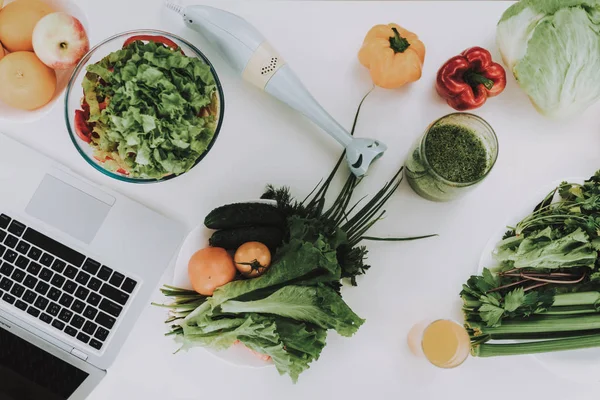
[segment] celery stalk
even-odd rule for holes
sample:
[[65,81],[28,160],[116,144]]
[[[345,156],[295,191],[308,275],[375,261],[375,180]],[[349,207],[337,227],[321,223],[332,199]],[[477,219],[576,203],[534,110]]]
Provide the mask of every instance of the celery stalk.
[[527,342],[504,344],[498,344],[484,343],[473,346],[471,351],[473,356],[480,357],[487,357],[532,354],[571,350],[583,349],[587,348],[600,347],[600,335],[592,335],[579,337],[550,340],[534,342]]
[[566,306],[583,305],[594,305],[600,301],[600,292],[586,292],[570,293],[558,294],[554,296],[554,301],[552,305],[554,307]]
[[[576,337],[596,335],[600,335],[600,329],[594,329],[596,330],[574,331],[530,333],[498,333],[484,336],[487,340],[484,341],[495,340],[532,340],[553,339],[557,339],[571,337]],[[476,341],[479,337],[474,337]],[[471,342],[475,345],[475,340]]]
[[495,334],[535,333],[542,333],[576,331],[580,331],[596,329],[600,329],[600,316],[596,315],[571,316],[557,315],[542,316],[536,316],[525,319],[513,320],[504,320],[500,326],[489,327],[482,323],[469,321],[468,324],[470,328],[479,333],[492,335]]
[[594,306],[586,305],[578,305],[574,306],[569,306],[551,307],[539,315],[566,315],[587,314],[598,313],[598,309]]

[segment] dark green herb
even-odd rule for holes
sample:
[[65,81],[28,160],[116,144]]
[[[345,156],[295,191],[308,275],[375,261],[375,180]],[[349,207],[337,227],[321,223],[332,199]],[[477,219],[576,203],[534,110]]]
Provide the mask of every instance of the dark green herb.
[[487,153],[483,144],[473,131],[463,126],[451,124],[443,124],[445,125],[434,126],[428,134],[425,146],[425,153],[428,161],[434,171],[444,178],[450,181],[460,183],[464,183],[476,181],[484,175],[487,165]]

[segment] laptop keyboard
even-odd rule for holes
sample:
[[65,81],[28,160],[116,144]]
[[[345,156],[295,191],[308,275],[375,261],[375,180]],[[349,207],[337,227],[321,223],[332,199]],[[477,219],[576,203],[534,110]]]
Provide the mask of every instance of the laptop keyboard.
[[0,299],[27,313],[58,330],[97,350],[101,349],[137,284],[136,281],[32,229],[4,214],[0,214]]

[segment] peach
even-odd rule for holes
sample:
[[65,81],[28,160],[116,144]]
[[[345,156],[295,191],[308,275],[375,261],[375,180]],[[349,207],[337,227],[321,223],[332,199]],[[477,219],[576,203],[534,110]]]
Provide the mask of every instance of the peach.
[[68,69],[76,65],[89,50],[89,40],[84,27],[78,19],[64,12],[56,12],[45,16],[38,22],[34,29],[32,40],[34,51],[41,61],[48,66],[56,70],[61,70]]

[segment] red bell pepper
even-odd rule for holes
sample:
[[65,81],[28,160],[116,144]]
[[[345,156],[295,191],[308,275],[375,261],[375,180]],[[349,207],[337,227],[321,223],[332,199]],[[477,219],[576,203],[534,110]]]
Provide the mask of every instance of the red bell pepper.
[[448,60],[437,72],[436,89],[439,95],[455,110],[461,111],[474,109],[480,107],[486,102],[487,98],[496,96],[504,90],[506,85],[506,72],[500,64],[493,62],[490,52],[480,47],[473,47]]
[[127,47],[127,46],[136,41],[150,41],[163,44],[175,50],[179,49],[183,55],[185,53],[181,50],[179,46],[173,41],[163,36],[145,35],[137,35],[129,38],[124,42],[123,48]]

